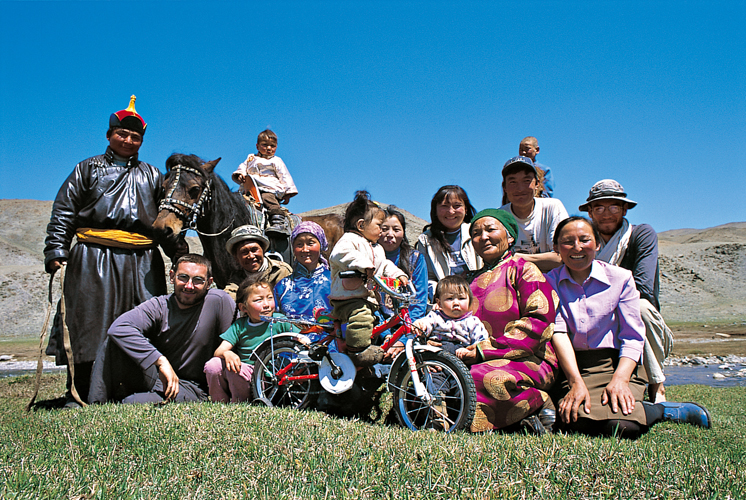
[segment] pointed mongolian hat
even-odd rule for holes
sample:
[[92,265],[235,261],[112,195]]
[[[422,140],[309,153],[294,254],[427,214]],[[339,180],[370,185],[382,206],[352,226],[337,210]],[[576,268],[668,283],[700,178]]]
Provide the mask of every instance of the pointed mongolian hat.
[[112,114],[110,117],[109,126],[111,128],[122,128],[134,131],[144,135],[147,124],[146,124],[141,116],[136,112],[135,107],[136,95],[131,95],[129,106],[125,109]]

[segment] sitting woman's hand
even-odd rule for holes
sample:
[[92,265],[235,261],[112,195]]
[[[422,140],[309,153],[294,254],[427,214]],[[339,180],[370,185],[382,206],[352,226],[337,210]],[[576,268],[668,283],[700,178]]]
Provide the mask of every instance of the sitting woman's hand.
[[626,357],[620,357],[618,366],[613,376],[611,381],[604,390],[601,402],[603,406],[609,404],[613,413],[617,413],[620,408],[624,415],[628,415],[634,410],[635,404],[635,399],[629,387],[629,381],[633,371],[637,364],[636,361]]
[[628,415],[634,410],[635,404],[635,400],[630,389],[628,381],[616,380],[612,377],[612,381],[606,386],[603,393],[601,402],[603,406],[609,404],[613,413],[617,413],[621,407],[623,415]]
[[[384,362],[389,362],[393,360],[400,352],[404,350],[404,343],[400,341],[395,342],[384,355]],[[386,341],[391,337],[387,336]]]
[[576,422],[579,417],[580,406],[584,404],[584,412],[590,415],[591,404],[591,400],[589,392],[582,378],[578,377],[576,381],[570,384],[570,390],[567,395],[563,398],[559,408],[559,413],[561,418],[564,423]]
[[455,355],[467,365],[476,363],[478,359],[478,352],[475,345],[470,345],[465,348],[458,348]]

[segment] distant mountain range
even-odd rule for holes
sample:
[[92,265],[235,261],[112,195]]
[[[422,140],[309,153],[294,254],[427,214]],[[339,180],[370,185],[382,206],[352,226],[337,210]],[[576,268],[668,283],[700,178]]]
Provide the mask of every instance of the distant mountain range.
[[[746,315],[746,222],[737,222],[706,229],[679,229],[660,233],[661,300],[664,317],[670,321],[742,321]],[[43,269],[43,253],[45,233],[51,210],[52,201],[22,200],[0,200],[0,313],[0,338],[38,336],[46,309],[48,276]],[[408,238],[413,244],[427,222],[401,209],[406,218]],[[333,212],[344,214],[345,204],[304,213],[308,215]],[[201,252],[198,238],[188,237],[192,251]]]

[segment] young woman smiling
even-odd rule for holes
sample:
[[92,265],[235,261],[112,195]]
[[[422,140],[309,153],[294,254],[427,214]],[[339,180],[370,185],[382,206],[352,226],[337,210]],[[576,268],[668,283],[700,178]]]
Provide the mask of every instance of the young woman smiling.
[[664,420],[689,423],[708,428],[712,425],[709,411],[695,403],[666,403],[654,404],[642,401],[646,380],[637,373],[644,346],[645,330],[640,314],[639,297],[631,272],[595,259],[599,246],[599,234],[588,219],[580,217],[571,217],[559,223],[554,238],[554,248],[564,264],[548,273],[546,277],[560,299],[552,342],[564,376],[557,381],[555,396],[559,401],[558,412],[561,420],[560,427],[592,435],[617,435],[633,438],[645,432],[655,423]]
[[469,234],[469,222],[476,212],[463,188],[455,185],[447,185],[441,187],[432,198],[430,212],[431,224],[425,227],[423,234],[418,238],[417,249],[425,258],[428,273],[429,295],[432,298],[437,282],[445,276],[463,274],[468,271],[474,271],[482,267],[482,262],[475,252]]

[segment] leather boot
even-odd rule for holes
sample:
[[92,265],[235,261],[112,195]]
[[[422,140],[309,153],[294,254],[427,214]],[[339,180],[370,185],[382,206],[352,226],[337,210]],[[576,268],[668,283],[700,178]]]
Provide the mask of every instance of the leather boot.
[[543,435],[547,433],[547,430],[542,423],[537,414],[535,414],[520,420],[520,427],[524,430],[529,434],[534,435]]
[[348,355],[353,362],[354,365],[358,367],[369,367],[379,363],[384,359],[384,352],[380,346],[370,345],[365,350],[356,353],[348,352]]
[[554,432],[554,427],[556,420],[556,410],[552,409],[546,409],[546,408],[539,411],[538,418],[546,430],[550,432]]
[[285,235],[289,235],[290,234],[288,230],[285,217],[282,215],[269,215],[269,224],[265,231],[268,233],[277,233]]

